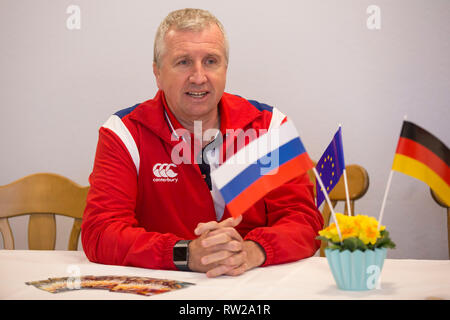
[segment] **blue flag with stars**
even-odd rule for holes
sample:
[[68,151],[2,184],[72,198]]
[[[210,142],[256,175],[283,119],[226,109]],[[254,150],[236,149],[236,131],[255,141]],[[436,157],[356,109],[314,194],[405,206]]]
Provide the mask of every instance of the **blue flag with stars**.
[[[344,156],[342,138],[341,128],[340,126],[334,137],[317,164],[316,169],[322,181],[327,193],[329,194],[338,182],[345,168]],[[325,198],[322,190],[319,190],[320,186],[316,180],[317,208],[321,205]]]

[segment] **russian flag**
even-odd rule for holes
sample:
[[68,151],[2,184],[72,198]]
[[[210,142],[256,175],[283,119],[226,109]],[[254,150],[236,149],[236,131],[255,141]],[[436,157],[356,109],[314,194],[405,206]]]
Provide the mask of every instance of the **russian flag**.
[[298,176],[303,174],[314,166],[306,151],[294,125],[291,121],[287,121],[279,127],[272,129],[251,142],[232,156],[218,168],[211,173],[212,181],[220,192],[230,213],[234,217],[238,217],[269,192]]

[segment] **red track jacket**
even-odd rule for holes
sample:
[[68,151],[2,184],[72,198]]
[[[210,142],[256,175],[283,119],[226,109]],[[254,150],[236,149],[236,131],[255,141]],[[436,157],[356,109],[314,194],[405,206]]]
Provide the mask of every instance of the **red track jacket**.
[[[177,270],[172,260],[173,247],[178,240],[195,238],[194,230],[199,223],[216,220],[215,202],[197,164],[184,164],[172,165],[171,154],[172,148],[180,142],[174,141],[171,129],[164,114],[166,107],[163,93],[159,91],[153,99],[116,113],[99,129],[99,138],[93,171],[89,179],[91,185],[83,218],[81,234],[84,251],[90,261],[105,264],[123,265],[159,269]],[[320,246],[320,242],[314,239],[323,224],[323,219],[314,202],[312,185],[306,173],[267,194],[245,213],[242,221],[236,228],[244,239],[256,241],[265,251],[266,258],[263,266],[288,262],[312,256]],[[268,129],[270,124],[285,117],[277,109],[225,93],[219,104],[222,133],[227,129]],[[229,218],[230,214],[225,207],[221,220]]]

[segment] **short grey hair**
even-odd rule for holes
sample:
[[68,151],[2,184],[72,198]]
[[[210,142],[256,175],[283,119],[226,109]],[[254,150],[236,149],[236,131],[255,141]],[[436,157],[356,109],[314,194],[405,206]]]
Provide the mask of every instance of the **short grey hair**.
[[229,43],[223,26],[217,18],[207,10],[187,8],[185,9],[177,10],[170,13],[168,15],[161,23],[156,33],[154,44],[154,55],[153,60],[159,68],[161,63],[161,59],[165,49],[164,39],[168,31],[172,29],[179,31],[201,31],[213,24],[216,24],[219,28],[223,35],[225,52],[226,63],[228,64],[229,56]]

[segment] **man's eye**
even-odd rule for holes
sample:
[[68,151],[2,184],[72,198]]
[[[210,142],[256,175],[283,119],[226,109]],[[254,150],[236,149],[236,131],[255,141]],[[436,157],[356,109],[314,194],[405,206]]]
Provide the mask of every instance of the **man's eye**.
[[177,62],[177,65],[187,65],[188,63],[188,61],[186,60],[181,60]]
[[206,60],[206,64],[209,65],[211,65],[217,63],[217,60],[213,58],[210,58]]

